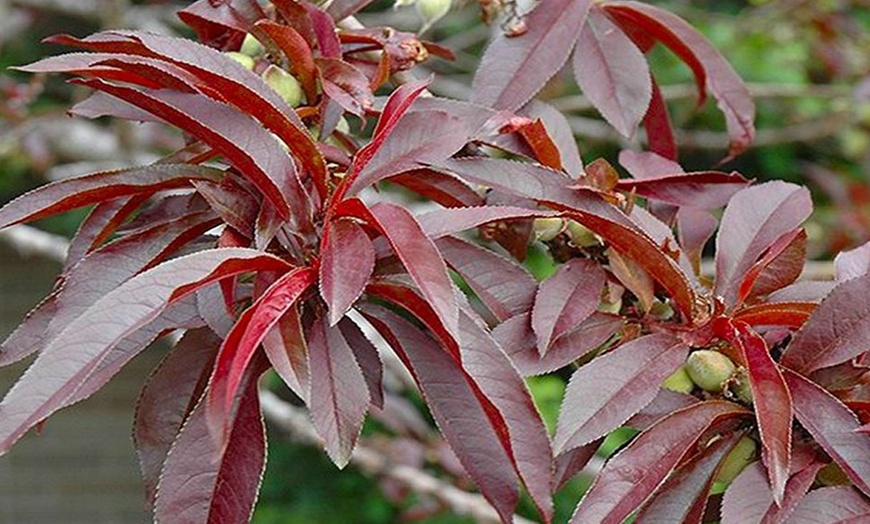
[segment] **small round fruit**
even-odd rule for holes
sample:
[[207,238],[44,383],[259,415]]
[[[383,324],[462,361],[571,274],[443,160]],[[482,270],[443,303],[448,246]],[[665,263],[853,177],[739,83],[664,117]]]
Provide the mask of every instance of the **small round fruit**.
[[436,22],[449,12],[451,5],[451,0],[417,0],[416,5],[417,10],[426,25],[429,26]]
[[737,443],[734,447],[724,459],[716,475],[715,482],[720,482],[724,484],[729,484],[742,472],[744,468],[755,460],[757,445],[754,439],[744,435]]
[[269,86],[273,89],[292,107],[297,107],[302,103],[303,97],[303,93],[301,85],[297,79],[289,73],[271,63],[263,73],[263,78]]
[[569,232],[571,243],[579,247],[590,247],[594,245],[598,245],[600,241],[593,232],[578,222],[573,220],[568,220],[567,227],[567,231]]
[[535,219],[533,228],[536,239],[545,242],[551,241],[563,231],[565,226],[563,218],[553,217],[548,218],[539,218]]
[[225,52],[224,54],[237,62],[250,71],[254,68],[255,62],[253,58],[245,54],[238,52]]
[[675,392],[687,394],[693,390],[695,385],[685,369],[685,366],[681,366],[661,383],[661,387]]
[[261,43],[251,34],[247,34],[244,39],[240,49],[240,52],[251,57],[258,56],[263,53],[264,49]]
[[712,392],[721,392],[725,383],[735,371],[735,367],[732,361],[726,356],[718,351],[708,350],[698,350],[691,353],[688,358],[685,365],[687,371],[694,383],[704,390]]

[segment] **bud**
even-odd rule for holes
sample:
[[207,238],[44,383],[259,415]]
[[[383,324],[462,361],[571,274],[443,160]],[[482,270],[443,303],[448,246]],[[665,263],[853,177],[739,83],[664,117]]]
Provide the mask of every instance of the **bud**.
[[716,475],[714,482],[719,482],[728,485],[742,472],[744,468],[755,460],[757,445],[754,439],[744,435],[737,443],[727,456],[723,460]]
[[551,218],[539,218],[535,219],[533,228],[536,239],[545,242],[551,241],[563,231],[565,227],[564,220],[557,217],[553,217]]
[[303,93],[301,85],[297,79],[287,72],[271,63],[263,73],[263,78],[269,86],[273,89],[292,107],[297,107],[301,104],[303,97]]
[[732,361],[725,355],[716,351],[710,350],[699,350],[691,353],[688,358],[685,365],[688,373],[694,383],[704,390],[712,392],[721,392],[725,383],[735,371],[735,367]]
[[255,64],[254,59],[247,55],[239,52],[225,52],[224,54],[237,62],[247,69],[252,70]]
[[251,57],[255,57],[260,55],[263,53],[264,49],[261,43],[251,34],[247,34],[244,39],[240,49],[241,53]]
[[590,230],[578,222],[573,220],[568,220],[567,227],[567,231],[569,232],[571,243],[579,247],[589,247],[600,244],[598,237]]
[[685,366],[681,366],[661,383],[661,388],[680,393],[689,394],[693,390],[695,385],[685,369]]

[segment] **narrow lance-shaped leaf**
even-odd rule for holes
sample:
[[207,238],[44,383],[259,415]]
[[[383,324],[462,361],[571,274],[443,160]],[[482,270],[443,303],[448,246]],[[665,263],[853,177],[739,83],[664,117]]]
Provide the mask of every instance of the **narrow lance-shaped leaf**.
[[750,414],[738,405],[728,402],[712,400],[695,404],[675,412],[662,419],[640,435],[626,448],[609,460],[580,503],[571,519],[572,523],[600,522],[615,523],[621,522],[643,503],[693,448],[698,439],[717,422],[732,418],[746,416]]
[[656,397],[663,381],[685,361],[689,347],[666,334],[654,334],[636,339],[602,356],[583,366],[574,373],[567,387],[560,413],[554,444],[558,453],[586,444],[617,428],[642,409]]
[[777,364],[773,360],[763,338],[742,322],[720,321],[715,329],[721,329],[725,339],[733,346],[739,349],[747,368],[747,372],[762,445],[762,454],[767,470],[774,499],[778,504],[782,502],[789,475],[791,460],[792,424],[794,415],[791,395]]
[[265,354],[276,372],[294,393],[307,404],[309,399],[309,369],[307,344],[304,334],[298,307],[291,307],[267,333],[262,342]]
[[373,272],[375,265],[375,251],[371,241],[363,228],[352,221],[338,219],[326,225],[324,242],[319,273],[320,291],[329,309],[329,326],[335,326],[352,305],[361,295]]
[[367,385],[372,405],[380,409],[384,408],[383,373],[383,365],[378,350],[363,332],[354,320],[346,316],[338,323],[338,327],[347,344],[361,369]]
[[621,179],[617,184],[617,188],[628,193],[633,193],[646,198],[678,206],[689,206],[702,209],[711,209],[720,207],[728,203],[734,194],[748,186],[751,182],[736,172],[729,173],[710,171],[708,172],[680,173],[672,173],[665,175],[647,177],[639,179]]
[[421,226],[430,238],[435,239],[451,234],[478,227],[488,223],[497,221],[527,218],[552,217],[557,214],[551,211],[511,206],[488,205],[476,207],[459,207],[433,210],[417,217]]
[[791,392],[794,404],[794,412],[797,419],[813,438],[838,465],[859,490],[870,496],[870,436],[854,431],[860,426],[856,415],[832,395],[808,379],[785,368],[783,374]]
[[288,267],[287,263],[276,257],[256,251],[239,248],[228,248],[200,252],[166,262],[133,278],[107,294],[71,323],[49,344],[3,400],[0,406],[0,453],[4,453],[29,429],[58,409],[99,364],[117,343],[158,317],[165,308],[198,288],[228,276],[259,270],[285,271]]
[[759,522],[763,524],[776,524],[784,521],[788,522],[787,518],[802,500],[813,483],[818,472],[824,464],[820,462],[813,463],[795,472],[788,481],[782,501],[777,505],[770,489],[765,469],[759,461],[746,467],[727,489],[723,498],[721,511],[723,524],[742,524],[746,522]]
[[870,518],[870,502],[851,486],[835,486],[819,488],[809,493],[801,502],[789,518],[788,522],[796,524],[829,524],[833,522],[841,524],[858,524]]
[[820,304],[808,321],[796,334],[784,353],[781,360],[782,365],[801,373],[808,374],[816,370],[845,362],[865,352],[870,344],[870,302],[866,298],[870,292],[870,272],[861,276],[844,282],[835,287]]
[[543,7],[539,6],[524,18],[529,31],[519,36],[499,35],[486,50],[472,84],[472,103],[510,111],[518,109],[531,99],[562,67],[568,59],[573,44],[577,39],[592,4],[592,0],[558,0]]
[[747,273],[739,287],[738,302],[741,303],[751,296],[765,295],[782,288],[796,281],[802,272],[805,264],[807,248],[807,235],[804,229],[798,229],[781,236],[752,267]]
[[161,474],[157,494],[154,517],[156,522],[171,522],[244,523],[250,520],[265,466],[265,431],[257,394],[257,379],[265,367],[260,364],[252,368],[246,379],[246,385],[239,393],[236,410],[232,418],[232,430],[224,446],[215,441],[209,431],[205,402],[201,401],[187,420],[178,438],[173,444]]
[[598,6],[591,8],[577,41],[573,59],[574,76],[583,93],[617,131],[625,137],[632,137],[636,128],[647,112],[652,94],[651,79],[646,59],[643,54],[625,33],[607,17]]
[[320,436],[324,439],[326,451],[332,460],[339,468],[343,468],[348,462],[360,432],[370,401],[369,390],[364,376],[351,349],[337,327],[329,327],[323,319],[319,319],[314,322],[308,337],[310,370],[312,378],[309,405],[315,428]]
[[545,355],[552,343],[562,335],[581,323],[595,311],[600,303],[601,292],[607,276],[597,263],[583,259],[572,259],[560,267],[555,274],[540,285],[531,314],[532,327],[537,337],[538,349],[541,355]]

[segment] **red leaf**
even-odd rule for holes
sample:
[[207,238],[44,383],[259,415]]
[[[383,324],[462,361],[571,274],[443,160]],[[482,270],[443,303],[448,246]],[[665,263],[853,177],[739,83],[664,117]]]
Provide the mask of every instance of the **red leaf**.
[[329,309],[329,325],[334,327],[361,295],[373,272],[375,265],[375,251],[370,239],[362,227],[350,220],[334,220],[326,226],[319,270],[320,291]]
[[266,289],[240,317],[225,338],[220,350],[209,385],[207,401],[207,411],[212,427],[223,430],[224,436],[230,428],[224,424],[228,422],[223,417],[231,411],[232,403],[237,394],[244,375],[257,349],[269,331],[277,324],[279,319],[296,303],[304,292],[316,282],[316,272],[309,267],[293,268],[284,274]]
[[0,209],[0,229],[16,224],[35,220],[77,208],[130,195],[144,194],[148,195],[164,190],[189,186],[191,180],[219,180],[225,173],[216,169],[197,166],[165,164],[155,164],[144,167],[101,172],[65,179],[42,186],[17,198]]
[[322,58],[314,58],[321,75],[323,92],[347,111],[357,116],[361,117],[372,107],[374,99],[367,77],[357,68],[345,61],[335,58]]
[[258,2],[254,0],[222,0],[218,2],[211,0],[199,0],[178,12],[179,18],[196,32],[200,40],[220,46],[234,39],[240,41],[244,33],[248,31],[251,22],[266,16]]
[[262,342],[265,353],[276,372],[294,393],[307,404],[309,400],[309,376],[308,349],[305,339],[299,311],[297,307],[292,307],[280,317],[276,325],[268,331]]
[[481,492],[499,513],[504,522],[510,522],[518,499],[518,479],[507,451],[500,444],[499,430],[491,425],[487,410],[478,396],[475,383],[450,355],[444,351],[434,340],[399,316],[384,309],[365,305],[364,314],[398,354],[412,373],[442,433],[467,472],[476,483]]
[[836,281],[841,282],[864,275],[870,270],[870,242],[868,242],[854,249],[838,253],[834,259],[836,275]]
[[244,523],[250,520],[265,466],[265,432],[257,395],[257,378],[262,371],[262,366],[256,366],[246,379],[246,384],[239,393],[237,410],[232,416],[232,430],[224,446],[210,436],[205,402],[201,402],[186,421],[180,434],[173,444],[161,474],[155,506],[155,522],[168,522]]
[[627,149],[623,149],[619,154],[618,159],[620,164],[636,179],[640,180],[653,179],[661,177],[686,174],[684,170],[676,161],[669,159],[654,152],[639,152]]
[[524,18],[529,30],[524,35],[512,37],[500,34],[487,49],[473,79],[471,103],[511,111],[518,109],[531,99],[564,65],[585,21],[592,4],[592,0],[557,0],[547,4],[546,8],[536,8]]
[[724,298],[726,305],[731,306],[737,301],[739,284],[755,263],[782,235],[795,229],[808,217],[812,210],[812,205],[809,192],[806,188],[780,181],[773,181],[744,189],[734,195],[725,210],[716,241],[716,273],[715,292]]
[[29,429],[58,409],[79,387],[117,344],[158,317],[168,306],[201,287],[231,275],[262,270],[287,270],[287,263],[271,255],[246,249],[228,249],[204,251],[166,262],[122,284],[104,296],[71,323],[51,341],[0,404],[4,416],[0,420],[0,453],[4,453]]
[[708,41],[689,24],[672,13],[654,6],[633,1],[610,1],[605,4],[606,11],[620,26],[634,30],[661,42],[677,55],[693,70],[700,92],[702,102],[707,88],[716,99],[718,106],[725,116],[727,129],[731,140],[729,157],[736,156],[749,146],[755,135],[754,121],[755,108],[749,91],[728,63]]
[[534,119],[540,119],[546,128],[549,137],[556,146],[560,157],[560,163],[563,169],[573,178],[579,177],[583,170],[583,164],[574,134],[566,117],[559,111],[549,104],[536,100],[532,100],[519,113]]
[[601,346],[623,326],[621,318],[599,312],[595,312],[581,324],[555,341],[547,353],[542,357],[538,351],[535,336],[532,330],[529,313],[522,313],[506,320],[493,329],[493,336],[505,350],[523,376],[539,375],[555,371],[568,365]]
[[774,499],[778,505],[782,503],[791,463],[792,422],[794,417],[791,395],[782,374],[770,354],[764,339],[743,323],[727,321],[721,322],[714,329],[721,330],[724,338],[733,346],[738,348],[746,365],[762,446],[762,457],[766,466]]
[[303,37],[291,26],[278,24],[269,20],[259,20],[255,25],[255,30],[264,34],[283,52],[292,71],[299,80],[302,86],[309,104],[313,104],[317,97],[317,71],[311,49]]
[[372,405],[380,409],[384,409],[383,372],[383,365],[377,349],[365,335],[358,325],[351,318],[345,317],[338,323],[338,327],[356,359],[364,376],[368,389]]
[[711,171],[709,172],[681,173],[635,179],[620,179],[616,189],[630,193],[635,193],[640,196],[678,206],[689,206],[702,209],[711,209],[720,207],[726,204],[734,194],[747,186],[751,182],[736,172],[728,173]]
[[676,161],[678,157],[678,150],[666,103],[659,87],[654,78],[651,79],[652,95],[648,110],[644,118],[643,123],[646,133],[648,146],[650,151],[670,160]]
[[801,502],[791,515],[788,522],[798,524],[857,524],[870,518],[870,502],[852,487],[842,486],[819,488],[809,493]]
[[815,479],[817,472],[824,464],[815,462],[793,474],[787,483],[783,499],[779,506],[775,501],[767,479],[765,470],[760,461],[746,467],[727,489],[723,498],[721,513],[723,524],[742,524],[748,522],[757,522],[765,524],[775,524],[786,521],[790,514],[802,500]]
[[81,224],[70,243],[63,271],[65,272],[80,261],[91,251],[107,240],[123,222],[127,220],[141,205],[148,197],[147,192],[133,197],[122,197],[97,203]]
[[769,294],[794,282],[798,279],[803,270],[806,257],[806,248],[807,236],[805,230],[798,229],[787,233],[780,237],[752,267],[747,273],[740,285],[737,298],[739,303],[745,302],[746,298]]
[[685,361],[689,348],[666,333],[641,337],[593,360],[576,371],[568,384],[563,401],[554,443],[557,454],[581,446],[605,435],[622,424],[652,401],[658,393],[662,382]]
[[438,239],[445,236],[481,226],[491,222],[506,220],[556,216],[555,212],[519,207],[495,205],[483,205],[478,207],[460,207],[434,210],[423,214],[418,217],[421,226],[428,236],[433,239]]
[[797,329],[802,327],[818,305],[811,302],[769,302],[742,308],[731,317],[735,320],[753,326],[783,326]]
[[172,351],[160,364],[149,378],[140,395],[136,407],[133,437],[145,486],[147,504],[153,507],[160,473],[172,445],[182,428],[184,421],[193,409],[205,386],[207,375],[221,342],[208,328],[187,331]]
[[722,420],[749,415],[747,411],[734,403],[712,400],[698,403],[675,412],[664,418],[636,437],[630,445],[609,460],[579,504],[570,522],[578,524],[589,522],[616,523],[620,522],[638,508],[675,468],[687,454],[692,453],[697,441],[708,430]]
[[642,508],[637,517],[638,522],[675,522],[701,524],[703,515],[716,469],[727,453],[734,449],[742,434],[738,433],[716,440],[679,468],[657,491],[648,503]]
[[578,258],[570,260],[559,268],[556,273],[540,285],[531,314],[532,328],[536,335],[539,353],[544,356],[554,341],[564,334],[570,331],[587,318],[597,309],[606,278],[605,273],[598,264],[592,261]]
[[320,436],[325,440],[325,448],[331,459],[339,468],[343,468],[349,460],[362,426],[370,401],[369,391],[363,374],[349,346],[337,327],[328,327],[322,318],[314,322],[308,338],[310,370],[312,378],[309,405],[315,428]]
[[401,174],[390,177],[390,182],[399,185],[435,202],[447,207],[478,206],[484,204],[484,199],[468,185],[451,175],[424,168],[405,172]]
[[652,94],[651,79],[646,59],[643,54],[625,33],[606,16],[599,6],[589,11],[587,20],[580,33],[574,52],[573,65],[575,78],[583,93],[609,123],[624,137],[630,138],[647,112]]
[[536,119],[526,125],[521,126],[517,132],[524,140],[532,151],[533,157],[543,165],[556,170],[563,170],[559,149],[549,134],[541,119]]
[[856,487],[866,494],[870,495],[870,436],[855,432],[860,424],[856,416],[835,397],[814,383],[800,375],[784,368],[783,374],[793,397],[795,416],[800,423],[852,481]]
[[845,362],[866,352],[870,341],[870,303],[866,298],[870,292],[870,272],[859,277],[848,280],[836,286],[818,306],[807,322],[796,334],[784,353],[781,360],[782,365],[803,374],[808,374],[816,370]]

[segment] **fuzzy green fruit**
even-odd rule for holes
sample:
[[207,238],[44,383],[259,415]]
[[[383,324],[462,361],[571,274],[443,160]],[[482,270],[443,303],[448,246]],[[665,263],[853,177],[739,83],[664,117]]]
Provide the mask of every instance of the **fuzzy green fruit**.
[[539,218],[535,219],[533,229],[536,239],[545,242],[551,241],[563,231],[565,227],[564,220],[557,217],[553,217],[551,218]]
[[745,404],[750,405],[754,402],[748,375],[746,369],[741,367],[737,371],[734,375],[729,385],[730,392],[741,402]]
[[600,244],[598,237],[590,230],[578,222],[573,220],[568,220],[567,227],[567,231],[569,232],[571,243],[579,247],[589,247]]
[[251,57],[259,56],[263,53],[264,49],[261,43],[251,34],[247,34],[244,39],[240,49],[241,53]]
[[729,484],[742,472],[744,468],[755,460],[756,455],[757,443],[751,437],[743,436],[724,459],[716,475],[714,482],[720,482],[724,484]]
[[417,0],[416,5],[417,10],[424,22],[427,28],[439,20],[447,14],[451,7],[451,0]]
[[661,383],[661,387],[668,390],[681,393],[688,394],[693,390],[695,385],[685,369],[685,366],[681,366]]
[[690,354],[685,365],[687,371],[693,382],[701,388],[707,391],[714,392],[721,392],[726,381],[729,379],[736,369],[732,361],[726,356],[719,352],[711,350],[697,350]]
[[255,63],[253,58],[245,54],[238,52],[225,52],[224,54],[237,62],[247,69],[251,71],[254,67]]
[[303,91],[300,82],[291,74],[271,63],[262,74],[263,78],[268,85],[273,89],[292,107],[297,107],[302,103],[303,97]]

